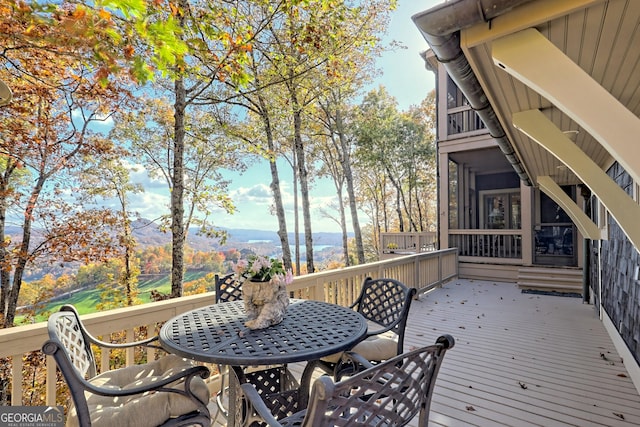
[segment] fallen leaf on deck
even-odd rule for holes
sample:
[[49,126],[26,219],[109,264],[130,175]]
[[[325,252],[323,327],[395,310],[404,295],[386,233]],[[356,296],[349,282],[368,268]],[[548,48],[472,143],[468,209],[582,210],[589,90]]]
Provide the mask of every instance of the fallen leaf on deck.
[[518,383],[522,389],[526,389],[528,388],[526,384],[522,382],[518,382]]
[[616,412],[612,413],[619,418],[623,420],[625,419],[624,415],[620,413],[614,413]]
[[627,378],[627,375],[623,373],[620,373],[616,375],[619,377]]
[[466,406],[466,410],[469,411],[475,411],[475,408],[473,406],[469,405],[470,406]]

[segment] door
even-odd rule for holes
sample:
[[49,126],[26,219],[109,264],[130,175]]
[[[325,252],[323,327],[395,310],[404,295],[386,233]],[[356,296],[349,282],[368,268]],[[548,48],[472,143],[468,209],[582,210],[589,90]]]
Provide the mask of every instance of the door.
[[[576,241],[576,228],[570,218],[559,205],[556,204],[550,197],[543,193],[539,192],[538,212],[536,216],[537,220],[534,227],[534,263],[541,265],[566,266],[577,266]],[[575,186],[567,186],[561,188],[573,199],[575,199]]]

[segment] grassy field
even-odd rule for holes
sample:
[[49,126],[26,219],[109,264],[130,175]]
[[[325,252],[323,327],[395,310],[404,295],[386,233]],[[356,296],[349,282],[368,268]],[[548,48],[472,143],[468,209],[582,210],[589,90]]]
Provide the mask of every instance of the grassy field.
[[[80,314],[85,314],[95,312],[97,304],[100,302],[100,290],[94,288],[79,291],[62,300],[57,300],[45,306],[41,314],[37,316],[36,321],[46,321],[49,313],[57,311],[63,304],[70,304],[74,305]],[[162,294],[166,294],[170,293],[171,289],[170,281],[168,276],[164,276],[155,278],[142,280],[138,283],[139,298],[145,303],[151,302],[150,293],[154,289]],[[185,272],[184,279],[185,282],[196,280],[209,273],[201,271]],[[20,317],[17,317],[16,324],[20,324]]]

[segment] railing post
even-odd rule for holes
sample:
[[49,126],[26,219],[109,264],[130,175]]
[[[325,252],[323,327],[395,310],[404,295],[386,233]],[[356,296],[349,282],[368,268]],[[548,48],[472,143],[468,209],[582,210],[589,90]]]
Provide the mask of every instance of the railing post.
[[438,267],[437,265],[438,271],[438,281],[440,287],[443,281],[443,257],[441,253],[439,253],[438,256]]
[[46,368],[46,395],[45,402],[47,406],[55,406],[56,402],[56,396],[57,382],[56,369],[57,365],[53,356],[47,355],[45,364]]
[[422,287],[420,269],[421,266],[420,257],[415,257],[414,260],[414,280],[415,286],[413,286],[417,289],[416,298],[417,298]]

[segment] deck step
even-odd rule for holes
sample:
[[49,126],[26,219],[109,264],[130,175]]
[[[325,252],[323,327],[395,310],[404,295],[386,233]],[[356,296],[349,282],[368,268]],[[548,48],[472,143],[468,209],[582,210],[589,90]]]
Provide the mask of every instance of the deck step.
[[582,293],[582,269],[531,267],[523,267],[518,270],[517,284],[520,289],[525,290],[548,291],[559,292]]

